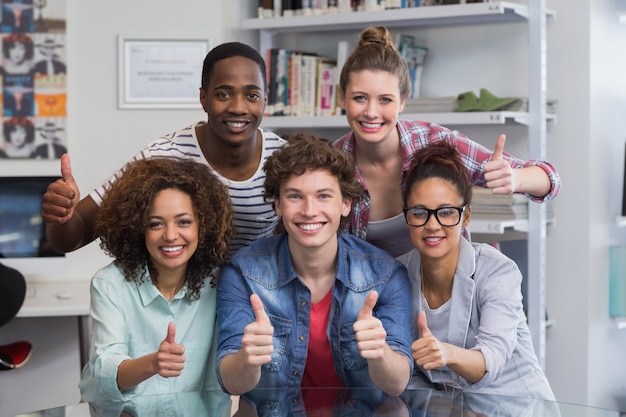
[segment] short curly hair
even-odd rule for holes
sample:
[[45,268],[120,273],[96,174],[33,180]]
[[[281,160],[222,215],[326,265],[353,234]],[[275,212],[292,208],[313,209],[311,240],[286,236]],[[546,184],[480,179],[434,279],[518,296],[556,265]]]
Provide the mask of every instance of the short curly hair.
[[299,176],[308,170],[326,170],[338,179],[342,197],[351,199],[353,202],[360,198],[363,192],[363,187],[356,177],[354,163],[350,155],[333,146],[329,140],[306,133],[299,133],[287,139],[287,145],[276,151],[267,159],[264,165],[266,176],[264,184],[264,197],[267,202],[273,202],[279,198],[282,185],[293,175]]
[[225,264],[229,258],[229,244],[234,233],[233,210],[227,187],[213,174],[208,166],[187,159],[169,158],[154,158],[134,161],[126,165],[122,176],[115,181],[105,196],[97,213],[94,226],[96,235],[100,237],[100,247],[122,267],[127,281],[141,282],[144,273],[148,271],[153,284],[158,283],[158,274],[152,263],[145,241],[145,232],[148,225],[148,217],[151,206],[157,194],[164,189],[180,190],[190,196],[198,226],[198,248],[188,261],[186,281],[190,299],[198,299],[206,278],[212,275],[211,286],[215,285],[215,269]]

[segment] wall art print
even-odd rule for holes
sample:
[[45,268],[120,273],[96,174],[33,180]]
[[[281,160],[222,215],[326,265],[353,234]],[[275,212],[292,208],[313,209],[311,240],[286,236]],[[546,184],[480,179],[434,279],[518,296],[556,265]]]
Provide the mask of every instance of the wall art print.
[[58,159],[66,152],[67,88],[66,43],[66,0],[1,0],[0,29],[0,36],[2,43],[2,54],[0,58],[0,97],[2,118],[0,144],[0,159],[26,158],[33,159]]

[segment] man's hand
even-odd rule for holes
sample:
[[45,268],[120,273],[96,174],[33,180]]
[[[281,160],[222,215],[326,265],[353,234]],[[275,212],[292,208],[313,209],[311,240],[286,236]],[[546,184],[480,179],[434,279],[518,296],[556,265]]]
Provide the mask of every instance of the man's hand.
[[50,184],[43,196],[42,207],[42,217],[47,223],[54,224],[63,224],[70,220],[74,215],[74,211],[80,200],[80,192],[72,174],[69,154],[64,154],[61,158],[61,178]]
[[372,290],[368,295],[362,308],[357,317],[357,321],[354,323],[353,328],[356,334],[357,345],[362,357],[366,359],[379,359],[383,357],[387,334],[380,320],[373,316],[373,308],[375,307],[378,297],[378,293]]
[[242,346],[241,350],[244,354],[244,364],[260,366],[271,361],[271,356],[273,352],[273,328],[269,318],[266,313],[262,302],[260,298],[257,294],[250,295],[250,301],[255,317],[255,321],[247,325],[244,329],[244,333],[242,339]]

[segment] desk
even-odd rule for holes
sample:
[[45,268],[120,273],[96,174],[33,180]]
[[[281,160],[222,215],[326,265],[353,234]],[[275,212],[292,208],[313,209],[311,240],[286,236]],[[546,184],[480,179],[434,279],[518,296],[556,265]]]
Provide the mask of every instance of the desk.
[[[89,315],[89,310],[90,294],[89,289],[90,283],[88,279],[84,281],[48,282],[43,281],[39,282],[27,282],[27,295],[17,317],[46,317],[75,316],[80,317]],[[60,291],[69,291],[72,297],[63,299],[56,297]]]
[[[27,294],[23,304],[16,317],[21,318],[52,317],[59,317],[76,316],[78,321],[80,364],[82,368],[88,359],[89,352],[90,280],[84,281],[55,281],[27,282]],[[57,295],[64,293],[70,297],[61,298]]]
[[[27,297],[16,318],[0,328],[0,345],[22,340],[28,340],[33,346],[31,358],[22,368],[0,372],[0,417],[12,416],[27,406],[37,409],[80,401],[78,386],[83,360],[88,357],[89,293],[89,281],[61,282],[44,281],[32,282],[27,280]],[[55,294],[62,289],[72,291],[72,297],[67,299],[58,299]]]
[[[260,416],[333,416],[356,417],[379,416],[407,417],[432,416],[536,417],[619,417],[621,412],[571,404],[500,396],[424,390],[408,390],[401,397],[391,398],[374,389],[321,389],[325,394],[336,398],[333,405],[321,409],[305,410],[302,400],[320,389],[298,389],[283,388],[264,391],[258,401],[252,404],[241,401],[234,417]],[[21,415],[17,417],[61,416],[84,417],[132,416],[139,417],[173,416],[216,417],[226,417],[231,415],[231,399],[220,391],[207,391],[139,397],[127,402],[82,403]]]

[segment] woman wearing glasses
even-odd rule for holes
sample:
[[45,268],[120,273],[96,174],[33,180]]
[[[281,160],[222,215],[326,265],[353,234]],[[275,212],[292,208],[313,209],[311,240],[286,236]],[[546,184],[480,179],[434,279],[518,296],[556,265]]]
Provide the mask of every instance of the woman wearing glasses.
[[452,143],[445,141],[428,145],[414,155],[406,180],[406,188],[403,196],[405,217],[414,249],[398,259],[407,266],[412,285],[413,333],[412,355],[416,364],[410,388],[433,388],[443,390],[453,390],[552,400],[554,395],[535,355],[522,304],[521,284],[522,276],[516,264],[490,245],[470,242],[460,236],[462,229],[470,224],[472,187],[460,153]]

